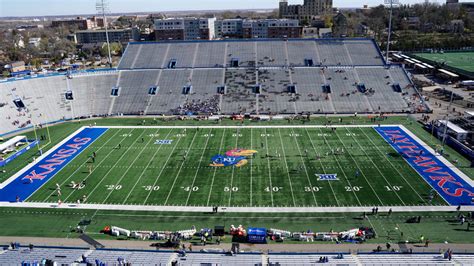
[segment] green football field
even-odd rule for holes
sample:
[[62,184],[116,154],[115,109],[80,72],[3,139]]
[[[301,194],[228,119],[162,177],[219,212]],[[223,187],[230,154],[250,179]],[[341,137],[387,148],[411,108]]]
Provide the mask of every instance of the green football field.
[[[324,127],[286,128],[272,126],[261,128],[187,128],[111,128],[27,200],[33,202],[76,202],[86,197],[86,203],[140,205],[199,206],[292,207],[313,206],[325,207],[336,206],[391,206],[446,205],[440,196],[429,202],[428,198],[431,188],[392,148],[372,127],[343,127],[333,131]],[[240,167],[211,167],[211,158],[235,148],[257,150],[256,154],[246,157],[247,164]],[[317,180],[320,174],[337,175],[337,180]],[[73,180],[76,184],[84,180],[86,185],[81,189],[74,189],[69,186]],[[57,193],[56,184],[61,185],[61,196]],[[95,151],[96,157],[94,163],[90,157]]]
[[454,52],[452,53],[416,53],[415,55],[422,58],[435,62],[439,63],[443,63],[443,62],[449,66],[470,72],[474,72],[474,63],[473,65],[474,57],[474,52]]

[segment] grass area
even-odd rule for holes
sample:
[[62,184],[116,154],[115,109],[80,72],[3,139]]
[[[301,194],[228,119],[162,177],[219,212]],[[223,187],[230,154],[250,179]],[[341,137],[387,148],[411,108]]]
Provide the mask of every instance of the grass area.
[[[304,206],[386,206],[445,205],[443,199],[439,196],[431,203],[427,202],[431,187],[397,154],[373,128],[339,128],[335,131],[325,128],[269,128],[225,129],[219,128],[199,129],[119,128],[110,129],[31,197],[28,201],[45,202],[76,202],[86,195],[88,203],[112,204],[193,206],[297,207]],[[259,151],[253,156],[247,157],[248,163],[241,167],[210,167],[211,157],[237,148]],[[318,174],[337,174],[338,181],[318,181]],[[71,181],[77,182],[86,181],[86,187],[80,190],[70,188]],[[154,145],[158,140],[170,140],[170,144]],[[61,195],[56,194],[56,184],[60,184],[62,189]],[[93,164],[90,157],[95,152],[97,157]],[[344,153],[333,153],[344,148]]]
[[416,53],[415,55],[428,60],[439,63],[444,63],[449,66],[470,72],[474,72],[474,64],[472,63],[474,60],[474,52],[447,52],[445,53]]
[[[169,199],[171,204],[182,204],[188,199],[196,205],[207,203],[209,193],[203,194],[202,184],[209,186],[210,172],[201,179],[201,174],[215,169],[204,169],[210,162],[210,155],[214,155],[220,148],[234,147],[236,141],[247,148],[258,147],[259,155],[240,170],[235,168],[232,180],[232,169],[218,169],[224,178],[212,185],[221,189],[210,198],[212,203],[222,206],[230,200],[235,205],[250,205],[250,197],[239,196],[240,191],[249,195],[249,173],[262,176],[260,183],[253,179],[253,184],[261,189],[258,193],[253,189],[253,204],[269,205],[270,192],[264,191],[267,186],[263,181],[269,178],[268,169],[286,188],[284,195],[277,194],[273,201],[280,205],[291,204],[293,199],[289,190],[289,180],[297,182],[300,190],[308,182],[305,171],[293,172],[286,171],[284,159],[261,158],[266,152],[266,147],[272,147],[269,154],[283,153],[282,139],[289,169],[304,165],[311,170],[310,177],[315,178],[313,173],[325,170],[337,173],[342,177],[345,173],[353,175],[355,162],[364,163],[362,170],[369,178],[379,178],[376,193],[388,202],[399,202],[397,195],[408,202],[412,202],[411,196],[404,193],[389,193],[384,191],[382,175],[370,164],[375,163],[385,175],[389,169],[405,163],[394,157],[393,166],[384,162],[384,151],[392,148],[377,142],[382,141],[378,135],[363,129],[348,129],[359,136],[347,135],[342,128],[334,134],[323,130],[314,134],[330,133],[332,135],[316,139],[290,137],[290,133],[304,135],[305,131],[299,132],[287,130],[270,129],[273,136],[261,137],[265,132],[251,131],[252,136],[258,134],[255,138],[247,138],[250,129],[241,131],[242,136],[232,137],[235,132],[213,131],[204,133],[202,128],[199,133],[189,129],[181,143],[174,142],[161,156],[175,157],[173,165],[163,170],[170,181],[178,177],[175,186],[181,188],[180,181],[193,179],[199,188],[198,193],[182,190]],[[343,230],[360,226],[373,226],[379,234],[379,238],[373,241],[383,243],[389,237],[402,240],[415,240],[421,234],[435,242],[473,243],[472,238],[455,220],[456,213],[410,213],[394,214],[389,219],[385,216],[369,216],[369,220],[360,220],[358,214],[256,214],[246,213],[238,214],[164,213],[81,210],[55,210],[0,208],[2,236],[77,237],[69,231],[84,217],[94,217],[86,231],[99,239],[109,238],[98,233],[105,225],[115,225],[131,229],[154,230],[177,230],[186,229],[194,225],[198,228],[219,225],[242,224],[246,226],[275,227],[292,231],[303,231],[309,229],[314,231]],[[82,126],[92,123],[107,126],[131,126],[144,125],[240,125],[240,122],[225,120],[218,124],[211,121],[163,121],[150,118],[113,118],[61,124],[50,127],[51,142],[43,151],[52,147]],[[328,191],[336,188],[341,192],[320,194],[315,191],[293,191],[297,204],[314,204],[313,194],[317,196],[318,206],[336,205],[335,195],[340,203],[355,205],[356,196],[366,204],[373,204],[377,197],[368,185],[356,193],[344,191],[346,185],[340,181],[335,181],[342,184],[326,183],[320,191]],[[131,137],[121,137],[131,145],[122,145],[121,151],[115,153],[115,145],[107,144],[104,152],[112,152],[116,161],[107,159],[108,162],[127,167],[133,159],[138,157],[142,168],[137,167],[133,172],[140,174],[154,153],[145,149],[142,154],[138,155],[144,146],[139,135],[154,134],[153,129],[144,129],[142,133],[136,130]],[[391,117],[376,123],[387,124],[402,124],[433,148],[440,143],[411,118],[403,117]],[[99,177],[111,169],[115,172],[107,176],[102,184],[114,184],[121,178],[134,186],[138,179],[123,170],[103,167],[96,167],[97,175],[94,182],[100,182]],[[36,150],[31,150],[5,167],[6,173],[0,173],[0,182],[19,170],[38,155]],[[321,125],[328,123],[365,125],[373,123],[366,117],[344,117],[341,123],[338,118],[319,117],[305,123]],[[127,186],[127,193],[103,188],[99,189],[103,192],[88,192],[98,203],[108,197],[107,202],[121,203],[131,189]],[[325,158],[318,162],[300,155],[306,149],[323,154],[334,146],[346,147],[346,155]],[[447,146],[444,155],[450,161],[459,160],[458,168],[469,176],[474,178],[474,169],[469,167],[469,161]],[[194,151],[187,160],[193,159],[192,165],[198,164],[201,157],[203,169],[190,169],[183,171],[178,175],[174,166],[180,166],[183,152],[190,148]],[[257,122],[245,121],[244,125],[303,125],[302,121],[287,121]],[[421,187],[419,193],[426,193],[425,182],[415,173],[409,181]],[[156,161],[148,171],[151,176],[157,176],[165,163]],[[46,185],[44,190],[34,195],[38,200],[51,194],[53,185]],[[422,224],[406,224],[405,219],[418,215],[423,215]],[[143,191],[132,197],[131,203],[142,199],[146,189],[136,184],[135,191],[141,187]],[[149,197],[150,203],[163,203],[164,196]],[[201,135],[191,146],[192,136],[197,135],[214,134],[213,140]],[[231,193],[223,190],[227,187],[239,186],[239,192]],[[135,147],[121,160],[117,160],[127,147]],[[86,158],[78,157],[66,171],[74,170],[73,163],[84,162]],[[124,129],[118,129],[105,133],[121,135],[125,134]],[[175,130],[163,131],[156,134],[182,134]],[[172,182],[168,187],[160,185],[159,191],[168,193]],[[77,182],[88,174],[81,168]],[[403,166],[402,175],[411,175],[409,168]],[[97,149],[107,141],[95,142],[92,147]],[[390,184],[403,180],[399,176],[389,180]],[[106,156],[99,153],[96,164]],[[362,175],[357,181],[368,183]],[[87,189],[93,189],[93,183],[88,182]],[[31,132],[24,134],[31,138],[35,135]],[[43,128],[37,135],[47,134]],[[264,142],[264,151],[260,152],[262,142]],[[359,145],[370,149],[361,150]],[[84,156],[89,155],[90,151],[84,152]],[[170,151],[176,145],[175,153]],[[350,151],[350,146],[352,142],[354,148]],[[55,179],[48,184],[56,184]],[[224,136],[224,143],[219,144]],[[198,178],[194,179],[197,170]],[[113,138],[113,143],[119,139]],[[400,231],[404,233],[402,239]]]
[[[474,243],[474,231],[466,231],[466,224],[460,226],[455,212],[437,213],[393,213],[390,217],[385,214],[381,214],[374,216],[369,215],[367,220],[361,220],[361,214],[335,213],[305,213],[289,214],[285,213],[275,214],[256,213],[252,214],[244,213],[220,213],[216,214],[196,213],[137,212],[77,210],[26,209],[8,208],[1,208],[0,213],[2,217],[2,227],[1,236],[20,236],[74,238],[78,237],[77,233],[72,232],[81,220],[93,217],[91,224],[86,227],[85,232],[97,239],[115,239],[110,236],[100,234],[100,230],[109,225],[117,226],[133,230],[146,230],[157,231],[190,229],[193,224],[197,229],[219,225],[225,225],[227,232],[231,224],[237,225],[241,224],[245,227],[255,227],[276,228],[296,232],[310,229],[316,232],[342,231],[363,226],[372,226],[379,236],[368,243],[379,243],[405,241],[416,242],[422,234],[433,242],[468,243]],[[421,224],[414,224],[406,223],[406,220],[415,216],[422,216]]]

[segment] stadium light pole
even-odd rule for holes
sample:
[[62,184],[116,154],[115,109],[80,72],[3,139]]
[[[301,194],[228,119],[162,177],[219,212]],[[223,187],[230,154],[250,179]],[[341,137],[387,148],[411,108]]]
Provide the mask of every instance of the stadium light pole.
[[110,13],[110,6],[108,0],[97,0],[96,5],[96,9],[100,15],[102,15],[104,25],[105,29],[107,46],[108,52],[108,58],[110,66],[111,68],[112,66],[112,59],[110,45],[108,30],[107,16],[106,15],[109,11]]
[[384,0],[385,5],[388,5],[390,10],[389,11],[389,19],[388,36],[387,40],[386,59],[386,63],[390,62],[389,61],[389,55],[391,36],[392,28],[392,24],[393,10],[394,6],[398,6],[399,4],[399,0]]
[[448,129],[448,127],[449,119],[448,121],[449,115],[449,110],[451,107],[454,97],[454,93],[455,92],[451,91],[451,95],[450,102],[447,108],[447,112],[445,118],[445,126],[443,136],[442,143],[442,147],[444,147],[446,140],[447,133]]

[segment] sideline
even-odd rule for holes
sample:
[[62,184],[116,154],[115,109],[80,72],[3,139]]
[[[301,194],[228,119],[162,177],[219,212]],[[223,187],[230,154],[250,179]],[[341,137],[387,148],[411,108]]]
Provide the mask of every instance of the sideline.
[[[56,209],[87,210],[106,210],[129,211],[171,212],[208,212],[212,211],[213,206],[163,206],[141,205],[123,205],[119,204],[115,205],[107,204],[81,204],[63,203],[59,205],[55,203],[25,202],[16,203],[6,202],[0,202],[0,207],[17,208],[33,208]],[[220,207],[218,211],[225,213],[361,213],[365,212],[370,213],[372,206],[364,206],[360,207]],[[445,212],[456,211],[456,206],[386,206],[378,208],[380,212],[388,212],[391,208],[393,212]],[[461,211],[474,211],[474,206],[463,206]]]

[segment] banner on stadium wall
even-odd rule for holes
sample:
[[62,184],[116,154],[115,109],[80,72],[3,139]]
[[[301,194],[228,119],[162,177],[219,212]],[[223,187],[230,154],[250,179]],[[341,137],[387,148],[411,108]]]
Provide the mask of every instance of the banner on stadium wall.
[[6,165],[14,160],[25,153],[32,148],[39,144],[39,141],[37,140],[32,140],[34,141],[29,141],[29,145],[26,146],[21,149],[14,154],[9,157],[5,160],[0,161],[0,167],[6,166]]

